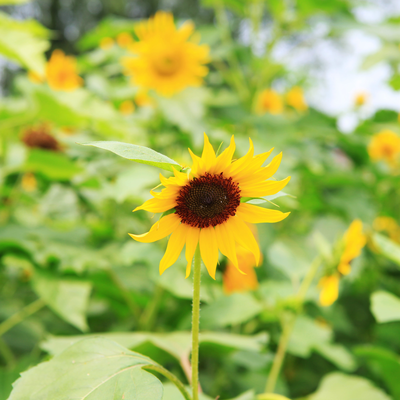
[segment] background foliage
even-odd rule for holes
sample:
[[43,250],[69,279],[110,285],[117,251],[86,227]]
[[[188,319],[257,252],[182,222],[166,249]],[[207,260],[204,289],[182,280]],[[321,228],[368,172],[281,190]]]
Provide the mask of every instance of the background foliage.
[[[200,381],[206,398],[251,400],[263,392],[286,315],[299,312],[288,346],[288,352],[276,391],[288,397],[313,400],[400,399],[400,233],[373,224],[377,217],[388,216],[398,223],[400,218],[399,169],[370,159],[366,150],[373,134],[386,129],[400,133],[397,111],[381,109],[366,118],[362,113],[363,103],[353,107],[361,116],[359,124],[350,135],[338,131],[336,119],[311,106],[303,112],[285,103],[281,114],[255,112],[258,93],[270,87],[285,95],[293,86],[312,88],[315,81],[312,70],[292,68],[274,55],[274,48],[284,42],[295,48],[314,42],[313,28],[322,22],[327,28],[324,38],[340,45],[344,35],[354,28],[380,38],[380,50],[364,59],[363,69],[385,61],[392,71],[387,85],[399,90],[399,20],[391,17],[379,24],[362,24],[354,16],[355,1],[204,0],[200,1],[34,1],[0,1],[0,52],[2,56],[0,123],[0,400],[7,399],[18,374],[53,356],[54,366],[62,350],[79,355],[82,335],[101,334],[114,341],[107,351],[117,351],[118,344],[151,358],[185,381],[190,349],[191,279],[184,280],[185,261],[181,259],[160,277],[157,269],[166,243],[143,244],[132,241],[126,232],[145,232],[152,222],[149,212],[130,212],[149,197],[149,190],[158,184],[158,170],[79,143],[110,140],[148,146],[187,166],[190,162],[186,149],[201,150],[203,130],[207,132],[215,148],[235,135],[238,156],[244,154],[250,136],[258,153],[274,148],[285,155],[277,179],[293,175],[285,196],[274,199],[282,211],[292,211],[290,217],[278,224],[258,227],[264,264],[256,270],[259,282],[258,290],[226,295],[221,287],[226,260],[221,259],[216,281],[205,275],[202,282]],[[202,39],[211,49],[210,71],[202,88],[188,88],[168,99],[150,91],[150,104],[142,107],[137,100],[138,88],[130,85],[119,60],[127,51],[116,44],[105,48],[100,42],[126,31],[133,35],[136,22],[161,9],[171,10],[178,22],[192,18]],[[315,256],[330,253],[353,219],[362,219],[369,240],[361,256],[354,261],[352,273],[341,280],[339,300],[327,308],[319,305],[317,282],[327,272],[321,267],[303,305],[295,295]],[[83,87],[71,92],[56,91],[28,79],[28,71],[44,71],[45,62],[56,47],[76,56]],[[27,146],[23,139],[29,129],[46,132],[57,140],[57,151]],[[136,368],[138,382],[149,381],[159,399],[160,384],[151,374]],[[164,399],[179,399],[175,387],[165,384]],[[128,114],[121,112],[121,103],[133,100],[135,110]],[[111,398],[107,388],[93,398]],[[95,354],[98,342],[91,342]]]

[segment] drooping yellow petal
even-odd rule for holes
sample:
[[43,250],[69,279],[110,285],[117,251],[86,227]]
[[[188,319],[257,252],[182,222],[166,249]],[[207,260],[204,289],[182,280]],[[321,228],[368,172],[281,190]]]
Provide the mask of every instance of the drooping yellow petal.
[[241,272],[239,267],[236,253],[235,240],[233,235],[228,228],[228,222],[215,226],[215,232],[217,240],[218,247],[222,254],[224,254],[233,264],[237,269]]
[[190,275],[192,262],[193,257],[197,247],[198,246],[200,231],[198,228],[195,228],[188,226],[188,228],[186,236],[186,247],[185,256],[187,261],[186,274],[185,278],[186,278]]
[[175,263],[179,256],[182,250],[186,240],[186,236],[188,231],[188,225],[180,224],[174,231],[169,239],[166,251],[163,257],[160,262],[159,271],[160,275],[168,268]]
[[147,243],[153,242],[161,239],[171,234],[180,224],[180,220],[178,216],[174,213],[163,217],[152,226],[149,232],[139,235],[129,234],[133,239],[140,242]]
[[240,218],[246,222],[251,223],[273,223],[278,222],[286,218],[291,212],[285,213],[278,210],[275,210],[259,207],[255,205],[245,203],[241,203],[236,211],[236,215]]
[[176,203],[176,201],[174,198],[166,199],[153,198],[148,200],[140,206],[134,209],[133,211],[144,210],[155,213],[161,213],[169,210],[175,207]]
[[240,186],[241,192],[241,197],[260,197],[265,196],[272,195],[277,193],[285,187],[291,178],[290,176],[280,181],[267,181],[259,184],[249,185],[245,184]]
[[201,257],[211,277],[215,280],[215,276],[218,259],[218,247],[214,227],[209,227],[201,229],[200,234],[199,241],[200,247]]
[[338,299],[339,280],[340,279],[338,273],[330,276],[326,276],[320,279],[318,285],[321,289],[320,295],[319,299],[322,306],[329,306],[335,302]]
[[228,227],[234,235],[235,241],[245,248],[252,252],[255,257],[256,261],[256,265],[258,265],[260,261],[260,252],[258,244],[253,234],[250,229],[243,220],[236,216],[231,218],[227,221]]

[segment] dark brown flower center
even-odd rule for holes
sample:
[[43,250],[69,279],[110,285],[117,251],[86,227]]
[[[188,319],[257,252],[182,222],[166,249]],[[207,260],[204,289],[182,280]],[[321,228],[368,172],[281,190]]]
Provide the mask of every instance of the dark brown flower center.
[[238,184],[232,181],[232,178],[225,178],[222,173],[218,175],[206,174],[192,180],[180,190],[177,200],[176,212],[182,222],[197,228],[204,228],[221,224],[227,220],[230,216],[234,216],[237,208],[240,203],[240,190]]

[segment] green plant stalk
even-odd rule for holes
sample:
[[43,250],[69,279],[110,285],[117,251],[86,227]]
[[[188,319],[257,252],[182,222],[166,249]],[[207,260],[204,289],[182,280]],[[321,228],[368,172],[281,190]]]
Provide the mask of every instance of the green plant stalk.
[[193,289],[193,297],[192,320],[192,350],[191,357],[192,379],[192,400],[198,400],[199,392],[198,368],[199,360],[199,333],[200,311],[200,294],[201,272],[201,262],[200,249],[198,245],[194,257],[194,266]]
[[150,364],[150,365],[143,366],[142,369],[146,370],[155,371],[161,374],[171,381],[173,383],[174,383],[185,399],[186,400],[192,400],[191,396],[190,395],[186,389],[181,381],[173,374],[164,368],[160,365],[154,365]]
[[[265,394],[272,393],[274,392],[277,380],[281,370],[292,331],[298,315],[302,307],[300,305],[296,312],[290,316],[288,321],[282,321],[282,327],[283,331],[279,341],[278,348],[274,358],[271,370],[268,377],[265,389]],[[319,256],[312,262],[308,271],[300,286],[297,296],[300,304],[303,305],[306,294],[316,274],[321,263],[321,257]]]
[[12,368],[16,365],[16,360],[14,355],[9,347],[5,341],[0,336],[0,353],[5,361],[7,365],[7,367],[11,369]]
[[39,298],[32,303],[26,306],[16,313],[7,319],[3,321],[0,325],[0,337],[9,330],[16,325],[21,322],[25,319],[38,311],[45,306],[45,302]]

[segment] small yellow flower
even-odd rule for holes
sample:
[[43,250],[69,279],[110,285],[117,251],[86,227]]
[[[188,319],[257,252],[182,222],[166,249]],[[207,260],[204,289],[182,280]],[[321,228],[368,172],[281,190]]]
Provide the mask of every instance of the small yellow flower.
[[28,192],[32,192],[32,191],[36,190],[37,186],[37,181],[34,174],[29,172],[23,175],[21,183],[23,189]]
[[142,90],[139,90],[134,99],[136,103],[139,107],[149,106],[153,106],[154,105],[154,101],[153,100],[149,95],[147,90],[140,89]]
[[126,100],[121,103],[119,107],[119,111],[124,115],[129,115],[133,113],[135,109],[134,103],[132,101],[128,100]]
[[340,279],[339,274],[335,273],[335,274],[327,276],[322,277],[319,282],[318,286],[321,290],[319,298],[320,304],[323,306],[329,306],[333,304],[337,300],[338,296],[339,284]]
[[281,114],[283,111],[283,103],[282,96],[273,89],[264,89],[258,96],[256,104],[256,113],[263,114],[267,112],[271,114]]
[[77,75],[77,71],[76,62],[75,58],[71,56],[66,56],[61,50],[57,49],[52,53],[51,57],[46,66],[46,75],[47,81],[49,85],[53,90],[72,91],[80,87],[83,83],[83,79]]
[[369,96],[368,95],[366,92],[361,92],[356,94],[354,102],[356,107],[359,107],[365,104],[368,99]]
[[308,110],[308,106],[305,100],[303,91],[301,87],[297,86],[294,86],[286,95],[286,100],[287,104],[291,106],[300,112],[303,112]]
[[123,32],[117,35],[117,44],[122,48],[126,48],[133,42],[133,38],[132,37],[129,33],[125,32]]
[[273,150],[254,156],[254,147],[250,139],[250,149],[246,155],[232,162],[232,158],[235,151],[235,144],[233,135],[229,146],[217,157],[205,133],[202,157],[195,156],[189,149],[193,162],[190,172],[174,172],[174,176],[167,179],[160,173],[160,179],[164,188],[159,192],[151,191],[153,197],[135,210],[144,210],[154,213],[167,213],[152,226],[149,232],[140,235],[130,234],[132,238],[140,242],[154,242],[171,234],[166,251],[159,265],[160,275],[175,262],[186,244],[185,256],[187,261],[186,276],[189,276],[193,257],[198,244],[202,259],[211,277],[215,279],[219,250],[231,261],[240,272],[237,254],[237,243],[254,254],[256,265],[260,259],[260,251],[256,239],[247,224],[280,222],[290,214],[242,202],[242,197],[260,197],[274,194],[283,189],[289,181],[290,177],[280,181],[269,180],[277,170],[280,164],[282,153],[276,155],[267,166],[261,167]]
[[29,71],[28,74],[28,79],[33,83],[39,84],[44,82],[45,81],[45,77],[41,75],[34,71]]
[[192,22],[186,22],[177,30],[171,13],[159,11],[152,18],[137,25],[134,31],[140,40],[131,44],[128,49],[137,57],[125,57],[122,62],[125,68],[125,73],[131,76],[133,84],[144,88],[156,90],[160,95],[170,96],[190,86],[200,86],[209,69],[203,65],[209,62],[209,47],[205,45],[199,45],[193,37],[194,27]]
[[370,157],[373,161],[377,161],[382,160],[386,162],[393,167],[397,164],[400,154],[400,136],[394,132],[390,130],[382,130],[382,131],[374,135],[371,140],[368,147],[368,152]]
[[115,42],[114,41],[112,38],[108,37],[103,37],[105,38],[102,38],[99,45],[101,49],[105,50],[109,49],[113,47]]
[[362,248],[366,245],[366,235],[362,231],[363,226],[361,220],[354,220],[347,231],[344,236],[344,249],[339,263],[338,270],[342,275],[346,275],[350,273],[351,270],[350,263],[354,258],[358,257],[361,253]]

